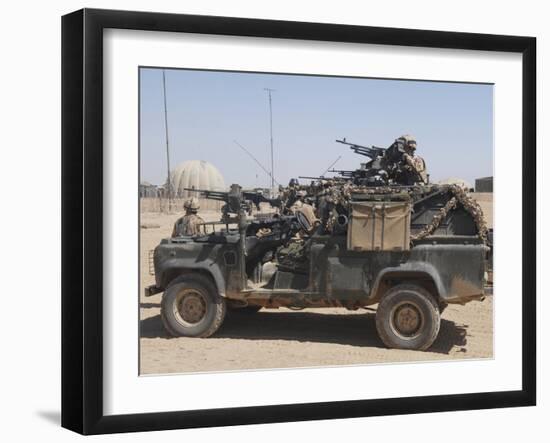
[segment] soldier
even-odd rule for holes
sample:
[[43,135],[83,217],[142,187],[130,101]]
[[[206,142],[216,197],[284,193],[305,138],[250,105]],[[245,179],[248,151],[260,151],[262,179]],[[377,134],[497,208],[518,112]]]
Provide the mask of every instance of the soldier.
[[201,217],[197,215],[198,209],[200,208],[198,199],[194,197],[184,201],[185,216],[181,217],[175,222],[172,234],[172,237],[175,237],[185,235],[191,236],[199,234],[199,225],[205,222]]
[[400,181],[402,181],[406,185],[418,183],[427,183],[427,172],[425,160],[415,154],[417,144],[415,138],[411,135],[403,135],[396,140],[397,143],[402,145],[405,151],[402,158],[403,165],[402,166],[403,173]]

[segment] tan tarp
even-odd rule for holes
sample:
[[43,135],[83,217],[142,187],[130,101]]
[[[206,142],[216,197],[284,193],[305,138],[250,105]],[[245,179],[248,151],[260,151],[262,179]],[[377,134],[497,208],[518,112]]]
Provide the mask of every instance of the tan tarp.
[[408,250],[410,242],[410,215],[411,211],[409,203],[397,202],[360,202],[352,203],[352,211],[350,225],[348,229],[347,241],[349,250],[367,251],[372,250]]

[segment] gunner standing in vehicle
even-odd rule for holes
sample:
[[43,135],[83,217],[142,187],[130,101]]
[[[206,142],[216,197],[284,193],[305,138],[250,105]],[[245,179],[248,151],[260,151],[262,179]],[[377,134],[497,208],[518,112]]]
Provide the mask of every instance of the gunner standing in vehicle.
[[404,186],[418,183],[427,183],[427,171],[424,159],[419,156],[415,153],[417,145],[415,138],[411,135],[403,135],[396,140],[396,143],[402,144],[405,152],[402,158],[402,176],[400,181],[403,181]]
[[185,235],[188,236],[193,236],[199,234],[200,230],[200,224],[204,223],[204,221],[197,213],[200,207],[198,199],[196,197],[192,197],[184,202],[185,215],[181,217],[175,222],[171,238]]

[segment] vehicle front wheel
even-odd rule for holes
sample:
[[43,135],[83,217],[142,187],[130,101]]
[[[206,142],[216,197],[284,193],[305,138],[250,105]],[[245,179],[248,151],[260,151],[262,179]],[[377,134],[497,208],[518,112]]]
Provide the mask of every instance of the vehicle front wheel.
[[220,327],[224,319],[226,311],[225,299],[219,295],[212,284],[208,281],[189,279],[173,284],[167,288],[162,298],[161,307],[161,318],[166,329],[172,336],[201,337],[208,337],[214,334]]
[[381,298],[376,314],[376,326],[379,336],[386,346],[393,348],[416,350],[426,350],[433,344],[439,332],[440,326],[440,312],[436,300],[427,290],[420,286],[413,284],[401,284],[392,288]]

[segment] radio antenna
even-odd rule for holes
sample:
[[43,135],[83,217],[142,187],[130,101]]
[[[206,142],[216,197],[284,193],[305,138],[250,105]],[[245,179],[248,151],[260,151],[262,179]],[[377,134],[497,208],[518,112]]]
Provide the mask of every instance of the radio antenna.
[[274,186],[274,163],[273,140],[273,130],[272,107],[272,92],[275,92],[275,89],[265,88],[263,89],[268,92],[269,102],[270,124],[270,136],[271,158],[271,187],[273,190]]
[[329,166],[321,175],[321,177],[325,177],[324,176],[341,158],[341,156],[337,156],[339,157],[332,163]]
[[267,175],[271,177],[273,183],[274,182],[278,184],[276,185],[280,185],[271,175],[271,174],[259,161],[253,154],[237,141],[233,139],[233,142],[243,150],[249,157],[253,159],[253,160]]
[[170,172],[170,163],[168,126],[167,111],[166,88],[165,71],[163,68],[162,73],[163,95],[164,107],[164,111],[165,133],[166,147],[167,169],[167,179],[168,193],[169,213],[172,209],[172,190]]

